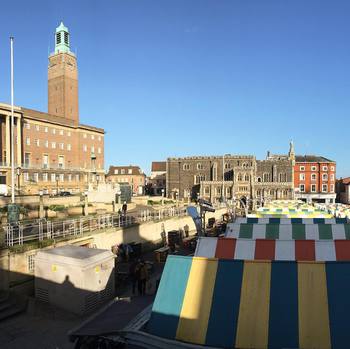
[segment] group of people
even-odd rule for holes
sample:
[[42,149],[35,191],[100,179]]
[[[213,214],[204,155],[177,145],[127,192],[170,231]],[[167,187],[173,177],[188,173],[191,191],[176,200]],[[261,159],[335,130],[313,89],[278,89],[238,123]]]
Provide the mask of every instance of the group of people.
[[149,281],[149,276],[147,266],[145,262],[141,259],[136,260],[138,261],[133,261],[130,265],[129,275],[131,280],[132,286],[132,293],[135,294],[136,290],[136,286],[137,284],[138,294],[141,295],[145,295],[146,293],[146,288],[148,279]]

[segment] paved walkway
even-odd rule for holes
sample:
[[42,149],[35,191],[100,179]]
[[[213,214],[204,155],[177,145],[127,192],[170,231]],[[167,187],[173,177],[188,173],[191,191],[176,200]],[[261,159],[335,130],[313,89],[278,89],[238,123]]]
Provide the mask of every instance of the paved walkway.
[[[30,349],[34,348],[47,349],[71,349],[75,346],[68,339],[67,333],[73,329],[78,328],[89,316],[83,317],[79,317],[59,309],[57,309],[47,304],[32,300],[29,305],[27,313],[8,319],[0,323],[0,341],[2,349]],[[121,329],[134,317],[148,305],[152,302],[154,298],[156,281],[161,275],[164,265],[163,263],[158,263],[154,265],[154,270],[150,277],[151,288],[147,288],[147,296],[133,296],[130,282],[117,289],[117,295],[121,298],[130,298],[130,300],[122,300],[123,305],[118,305],[117,312],[110,308],[105,317],[99,317],[105,321],[102,328],[112,330]],[[97,330],[91,324],[79,331],[87,330],[90,333]],[[142,256],[146,260],[153,260],[153,252]],[[187,254],[187,251],[181,251],[180,254]]]

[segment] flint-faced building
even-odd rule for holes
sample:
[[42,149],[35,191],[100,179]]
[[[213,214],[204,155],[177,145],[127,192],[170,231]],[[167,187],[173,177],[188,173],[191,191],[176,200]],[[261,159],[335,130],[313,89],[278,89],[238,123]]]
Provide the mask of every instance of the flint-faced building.
[[199,196],[213,202],[221,200],[237,198],[246,201],[248,198],[257,201],[277,199],[292,199],[294,194],[293,189],[293,169],[295,156],[292,144],[288,155],[272,155],[268,153],[266,160],[256,160],[255,156],[249,155],[233,155],[229,154],[221,156],[199,156],[180,158],[169,158],[167,161],[167,195],[169,198],[191,200]]
[[[89,183],[97,182],[98,177],[104,178],[104,130],[96,127],[80,124],[79,117],[77,60],[75,55],[70,49],[70,38],[68,29],[61,23],[55,34],[55,51],[49,56],[48,77],[48,113],[38,111],[16,106],[14,110],[14,159],[16,170],[15,177],[16,189],[22,193],[35,194],[41,190],[45,193],[53,194],[59,191],[64,191],[78,192],[87,189]],[[0,183],[10,189],[11,181],[11,106],[7,104],[0,104]]]

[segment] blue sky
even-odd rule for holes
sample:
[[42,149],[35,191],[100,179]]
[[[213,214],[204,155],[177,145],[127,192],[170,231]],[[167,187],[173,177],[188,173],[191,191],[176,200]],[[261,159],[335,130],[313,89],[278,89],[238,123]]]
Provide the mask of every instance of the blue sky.
[[318,154],[337,160],[337,176],[350,176],[350,165],[348,152],[349,136],[350,86],[350,21],[350,1],[296,0],[240,0],[150,0],[18,1],[5,1],[1,7],[0,46],[0,101],[9,102],[9,35],[15,35],[15,104],[43,111],[47,111],[47,55],[54,47],[54,31],[61,18],[70,31],[72,50],[77,51],[79,72],[80,119],[82,123],[103,127],[107,131],[105,148],[106,168],[111,164],[119,165],[138,164],[148,173],[151,161],[165,159],[170,156],[211,155],[228,153],[254,154],[260,159],[265,157],[267,150],[277,153],[287,153],[289,140],[293,138],[297,154]]

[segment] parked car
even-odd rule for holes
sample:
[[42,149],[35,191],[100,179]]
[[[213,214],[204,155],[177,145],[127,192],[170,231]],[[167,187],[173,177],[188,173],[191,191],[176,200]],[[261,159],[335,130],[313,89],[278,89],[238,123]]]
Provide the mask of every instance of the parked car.
[[66,191],[61,191],[59,194],[59,196],[71,196],[72,194],[70,192]]

